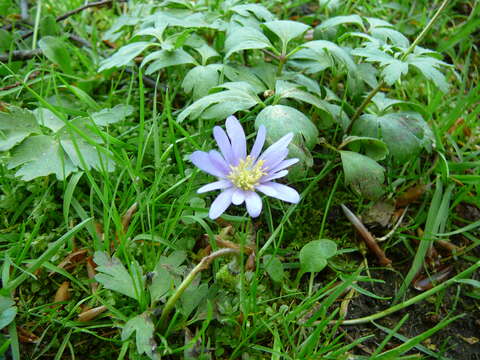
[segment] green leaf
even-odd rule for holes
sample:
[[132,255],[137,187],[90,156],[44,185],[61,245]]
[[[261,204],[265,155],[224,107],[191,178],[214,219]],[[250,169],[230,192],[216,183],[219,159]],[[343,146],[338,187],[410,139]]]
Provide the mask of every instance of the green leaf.
[[407,58],[407,62],[417,68],[425,77],[433,82],[442,92],[447,93],[450,86],[446,80],[445,75],[437,69],[442,66],[447,66],[449,65],[432,57],[428,56],[419,56],[414,54],[410,54]]
[[13,40],[13,36],[7,31],[3,29],[0,29],[0,50],[7,51],[9,50],[11,45],[12,45]]
[[401,78],[402,75],[406,75],[408,72],[408,63],[403,62],[395,59],[391,61],[388,65],[383,68],[382,73],[383,78],[387,84],[388,85],[392,85]]
[[340,146],[342,148],[346,146],[351,150],[355,152],[359,152],[360,148],[364,148],[367,156],[377,161],[385,159],[389,152],[386,144],[382,141],[376,138],[352,136],[347,136],[349,137],[345,138]]
[[225,41],[225,49],[226,53],[225,57],[226,59],[236,52],[249,49],[256,49],[271,48],[272,45],[266,36],[258,30],[254,28],[248,27],[243,27],[236,25],[230,29],[227,33],[227,37]]
[[183,251],[174,251],[169,257],[161,256],[159,261],[155,268],[155,274],[149,287],[151,298],[153,302],[158,301],[172,289],[173,289],[175,284],[180,281],[186,267],[180,265],[186,260],[186,253]]
[[98,145],[102,143],[102,138],[93,132],[88,127],[90,124],[90,120],[86,118],[75,118],[70,123],[77,127],[78,131],[82,132],[83,136],[99,144],[93,144],[89,142],[67,126],[61,129],[58,133],[58,138],[63,149],[68,155],[72,163],[76,166],[84,170],[94,168],[100,171],[113,171],[115,165],[111,158],[112,156],[110,151]]
[[372,101],[380,112],[383,112],[387,110],[394,105],[399,104],[406,104],[407,102],[395,99],[393,99],[386,97],[385,93],[381,92],[378,92],[372,99]]
[[60,129],[64,126],[65,126],[65,122],[56,116],[53,112],[48,109],[44,108],[38,108],[33,111],[33,113],[38,123],[39,124],[43,126],[48,128],[54,132],[58,131]]
[[271,144],[287,134],[292,132],[295,136],[289,146],[289,156],[293,158],[299,158],[300,162],[290,170],[290,175],[296,178],[305,175],[307,169],[313,165],[313,159],[309,150],[318,142],[318,131],[315,125],[301,112],[291,107],[282,105],[266,106],[257,116],[255,123],[256,130],[261,125],[265,126],[267,130],[267,143]]
[[203,283],[197,287],[191,284],[185,291],[182,295],[180,299],[181,310],[183,314],[186,318],[197,308],[206,297],[208,293],[208,284]]
[[150,313],[147,311],[129,320],[124,326],[122,330],[121,339],[123,341],[127,340],[135,331],[136,335],[136,343],[137,351],[140,355],[145,353],[152,359],[160,359],[159,355],[155,353],[156,345],[154,334],[155,327],[150,317]]
[[104,126],[121,121],[132,114],[134,109],[131,105],[118,104],[113,108],[108,109],[104,109],[98,112],[96,112],[90,115],[95,124],[99,126]]
[[319,272],[324,269],[327,265],[327,259],[333,256],[337,253],[337,248],[336,243],[330,240],[326,239],[320,239],[308,243],[301,249],[299,254],[300,262],[300,268],[302,273],[313,272]]
[[[268,89],[266,85],[264,80],[269,80],[267,79],[260,78],[254,68],[252,68],[231,64],[233,65],[223,65],[223,72],[226,78],[227,78],[232,82],[247,82],[256,94],[263,92]],[[269,78],[271,77],[267,76]]]
[[300,89],[298,85],[282,80],[277,80],[275,90],[276,95],[282,98],[289,98],[308,103],[316,107],[321,110],[333,121],[341,124],[344,129],[348,126],[349,120],[346,114],[342,110],[339,106],[330,103],[326,101],[319,98],[319,97]]
[[252,15],[256,17],[260,20],[267,21],[273,20],[275,17],[269,10],[262,5],[258,4],[244,4],[240,5],[233,6],[230,10],[244,17],[248,17]]
[[329,41],[323,40],[314,40],[316,41],[311,41],[304,44],[304,47],[312,49],[319,52],[324,51],[328,52],[339,62],[345,66],[349,71],[355,73],[356,71],[356,65],[351,57],[348,52],[334,43]]
[[36,133],[41,133],[40,129],[34,116],[30,111],[15,107],[8,108],[9,112],[0,112],[0,151],[6,151],[12,149],[17,144],[21,142],[30,135]]
[[195,34],[191,34],[185,42],[185,46],[190,47],[200,54],[202,58],[202,64],[205,65],[210,58],[220,56],[220,54],[214,49],[201,37]]
[[410,44],[409,40],[400,32],[390,27],[374,27],[371,31],[371,35],[376,38],[382,40],[385,44],[389,39],[393,45],[403,48],[408,48]]
[[276,257],[272,255],[264,255],[263,258],[263,264],[265,268],[266,271],[274,282],[281,283],[284,277],[284,268],[282,262]]
[[39,48],[40,48],[45,56],[51,61],[59,66],[65,73],[69,74],[73,74],[72,68],[72,64],[73,64],[68,47],[68,43],[67,43],[62,39],[57,37],[49,36],[45,36],[40,39],[38,43]]
[[254,91],[248,83],[224,83],[222,87],[229,87],[233,84],[243,84],[244,86],[239,86],[231,87],[232,89],[208,95],[196,101],[180,113],[177,119],[178,123],[189,117],[194,120],[200,116],[207,119],[220,119],[239,111],[248,109],[254,106],[260,102]]
[[322,30],[322,31],[332,27],[336,27],[340,25],[352,24],[356,24],[363,28],[363,22],[360,16],[359,16],[355,14],[354,15],[342,16],[337,16],[329,18],[316,27],[316,30]]
[[150,54],[144,59],[142,63],[142,67],[151,61],[153,61],[147,68],[145,73],[148,75],[153,73],[161,69],[172,66],[186,64],[195,64],[196,62],[194,58],[188,53],[182,49],[176,49],[171,51],[167,50],[161,50],[154,52]]
[[264,108],[257,116],[255,123],[256,130],[260,125],[264,125],[267,130],[267,141],[271,144],[290,132],[296,135],[301,135],[295,137],[293,143],[296,143],[296,139],[303,139],[302,143],[304,143],[310,150],[318,141],[318,137],[319,133],[315,125],[304,114],[292,107],[281,105],[272,105]]
[[397,160],[402,162],[407,161],[417,154],[423,148],[431,150],[434,139],[431,130],[420,114],[413,112],[400,112],[398,113],[392,113],[381,116],[370,114],[365,114],[360,117],[354,125],[352,131],[353,135],[372,137],[382,139],[387,145],[392,156]]
[[122,47],[114,54],[108,58],[104,59],[100,64],[99,72],[109,69],[126,65],[141,53],[148,47],[153,45],[153,43],[145,41],[146,42],[138,42],[132,43]]
[[186,74],[181,86],[186,93],[192,93],[193,96],[193,100],[197,100],[202,97],[207,95],[210,90],[211,89],[219,84],[219,80],[220,74],[218,73],[222,70],[222,65],[218,64],[212,64],[205,66],[197,66],[193,68]]
[[75,166],[66,155],[60,146],[59,142],[52,137],[44,135],[39,135],[30,137],[12,151],[12,156],[7,164],[9,169],[21,166],[15,175],[26,181],[32,180],[37,177],[46,176],[54,173],[59,180],[65,179],[69,174],[75,170]]
[[14,319],[17,313],[17,308],[14,301],[8,297],[2,296],[0,294],[0,330],[4,328],[11,323]]
[[307,48],[303,48],[288,58],[288,64],[294,67],[304,70],[308,74],[315,74],[335,65],[330,55],[322,49],[323,50],[318,50]]
[[263,24],[271,31],[278,36],[282,44],[282,53],[286,55],[287,47],[288,43],[292,40],[300,36],[307,31],[310,27],[300,22],[293,21],[289,20],[276,20],[274,21],[267,22]]
[[355,152],[347,151],[340,151],[345,177],[345,183],[364,196],[365,198],[373,200],[378,199],[383,193],[382,185],[384,181],[384,168],[372,159],[364,155]]
[[123,294],[137,300],[139,299],[139,293],[142,289],[137,286],[142,284],[139,284],[135,281],[117,257],[110,257],[106,252],[96,251],[94,255],[94,261],[97,265],[96,271],[98,272],[94,278],[106,288]]

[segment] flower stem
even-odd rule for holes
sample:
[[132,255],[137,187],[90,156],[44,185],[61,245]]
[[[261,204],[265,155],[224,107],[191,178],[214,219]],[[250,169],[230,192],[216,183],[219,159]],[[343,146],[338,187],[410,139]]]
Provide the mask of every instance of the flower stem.
[[[445,8],[449,1],[450,0],[444,0],[434,15],[430,20],[422,31],[416,38],[410,46],[400,58],[400,61],[404,61],[407,57],[415,48],[425,36],[426,34],[431,28],[442,12]],[[359,118],[363,111],[370,102],[373,97],[387,84],[382,80],[369,94],[364,100],[354,114],[346,131],[346,133],[350,133],[355,122]]]
[[159,322],[159,328],[162,332],[165,329],[168,316],[173,309],[175,305],[178,300],[194,279],[198,273],[208,268],[213,260],[218,257],[231,254],[238,254],[241,252],[237,249],[225,248],[216,251],[205,257],[196,265],[179,286],[174,293],[169,299],[166,304],[161,314]]

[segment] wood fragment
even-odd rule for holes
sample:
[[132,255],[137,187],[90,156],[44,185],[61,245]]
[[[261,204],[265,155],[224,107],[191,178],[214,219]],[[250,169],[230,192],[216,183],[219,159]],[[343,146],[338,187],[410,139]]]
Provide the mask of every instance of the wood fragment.
[[390,267],[392,262],[385,254],[378,244],[373,236],[366,228],[356,215],[348,209],[345,205],[341,204],[342,209],[345,215],[352,224],[356,230],[361,236],[368,248],[374,253],[377,258],[380,265]]
[[[95,279],[96,272],[95,267],[96,269],[96,264],[94,263],[93,258],[92,256],[91,256],[87,258],[86,262],[87,274],[90,280],[93,280]],[[90,283],[90,287],[93,293],[94,292],[98,289],[98,282],[94,281],[93,281]]]
[[57,290],[55,295],[54,299],[54,303],[67,301],[70,297],[69,290],[70,282],[66,281],[64,282],[63,282]]
[[83,312],[78,315],[77,320],[81,322],[86,322],[92,320],[107,310],[107,306],[102,305],[102,306],[97,307],[87,310]]
[[408,205],[417,200],[424,194],[427,189],[427,185],[423,184],[418,184],[408,189],[407,191],[397,198],[396,203],[396,207],[403,207]]
[[425,277],[420,277],[413,282],[413,287],[417,290],[421,291],[425,291],[433,288],[437,284],[443,282],[449,278],[453,270],[453,266],[450,265],[443,268],[436,272]]

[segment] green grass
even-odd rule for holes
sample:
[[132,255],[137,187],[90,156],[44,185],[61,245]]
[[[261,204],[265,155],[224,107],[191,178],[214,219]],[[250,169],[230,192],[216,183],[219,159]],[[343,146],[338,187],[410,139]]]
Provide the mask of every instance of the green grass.
[[[343,134],[339,125],[320,130],[331,146],[314,146],[312,167],[291,181],[303,198],[297,206],[266,198],[261,216],[252,220],[242,207],[230,207],[221,220],[213,221],[205,217],[214,196],[196,194],[196,190],[213,178],[196,169],[187,158],[193,151],[213,149],[212,129],[224,120],[176,120],[180,112],[193,101],[180,87],[188,67],[167,68],[149,76],[158,85],[153,89],[138,66],[97,73],[100,60],[113,52],[101,38],[121,14],[129,14],[125,3],[85,10],[58,24],[58,34],[71,33],[88,40],[89,48],[66,40],[72,73],[44,57],[0,64],[0,107],[48,108],[63,121],[122,104],[134,106],[134,114],[103,129],[70,126],[68,130],[116,163],[115,171],[88,169],[86,155],[74,144],[84,169],[61,181],[50,175],[22,182],[7,165],[11,152],[0,152],[0,219],[1,283],[0,324],[7,315],[2,299],[13,299],[17,314],[0,335],[0,358],[27,359],[62,358],[137,359],[160,356],[169,359],[449,359],[473,357],[479,346],[462,340],[475,336],[471,323],[479,314],[478,266],[480,183],[479,108],[478,4],[466,1],[450,1],[420,45],[441,52],[452,67],[446,76],[451,88],[445,95],[417,72],[384,89],[390,98],[401,99],[421,113],[432,129],[437,145],[402,164],[389,158],[381,163],[386,168],[384,199],[394,201],[415,184],[427,184],[427,192],[408,207],[406,216],[392,236],[379,244],[393,261],[393,268],[380,268],[341,211],[340,204],[347,204],[355,214],[364,214],[374,205],[346,185],[339,155],[331,149],[341,143]],[[440,2],[410,2],[344,1],[339,8],[317,7],[317,2],[265,0],[261,2],[281,19],[292,19],[310,24],[333,16],[355,14],[388,20],[412,41],[425,28]],[[453,265],[451,279],[419,294],[412,286],[419,271],[426,267],[426,273],[435,272],[424,263],[425,255],[437,239],[449,240],[457,246],[459,253],[448,254],[437,245],[441,265]],[[30,5],[30,23],[24,26],[35,35],[0,50],[0,55],[14,49],[31,49],[47,33],[45,14],[59,15],[84,4],[74,0],[58,2],[43,0],[40,8]],[[299,251],[307,243],[324,237],[336,242],[338,251],[323,271],[299,278]],[[339,103],[351,117],[370,88],[350,89],[343,70],[335,67],[314,80],[330,88],[340,97]],[[120,275],[114,278],[132,291],[129,295],[112,286],[102,286],[89,277],[87,264],[99,252],[108,253],[120,262],[103,265]],[[218,250],[217,237],[237,244],[238,255],[218,257],[184,287],[178,287],[207,253],[207,248]],[[255,132],[253,121],[263,104],[237,114],[249,135]],[[265,54],[251,50],[243,57],[232,56],[233,61],[257,62]],[[79,314],[102,305],[107,309],[86,322],[79,320]],[[296,105],[319,125],[324,114],[305,105]],[[159,273],[168,278],[166,293],[153,297]],[[69,296],[54,304],[55,293],[64,281],[69,281]],[[20,11],[16,3],[10,0],[4,24],[10,23]],[[87,251],[66,266],[60,264],[66,257],[81,248]],[[126,337],[124,328],[138,316],[138,326]],[[130,40],[129,32],[112,42],[119,47]],[[380,238],[391,228],[373,227],[371,231]],[[126,226],[125,214],[136,203],[138,207]],[[421,323],[427,314],[436,320],[424,327]],[[102,139],[101,146],[90,137],[91,131]],[[205,37],[214,36],[213,30],[204,30]],[[208,4],[218,10],[222,1]],[[272,273],[282,272],[280,282]],[[267,265],[267,255],[276,259]]]

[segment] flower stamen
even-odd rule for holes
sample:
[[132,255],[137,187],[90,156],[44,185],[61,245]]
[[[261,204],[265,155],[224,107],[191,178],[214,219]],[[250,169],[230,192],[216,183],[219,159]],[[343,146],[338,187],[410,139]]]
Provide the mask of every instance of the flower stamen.
[[255,186],[258,186],[260,180],[263,176],[267,175],[266,169],[263,168],[264,160],[258,160],[255,164],[253,158],[249,155],[244,159],[240,160],[238,165],[234,166],[230,165],[231,171],[227,177],[236,187],[246,191],[250,191],[254,190]]

